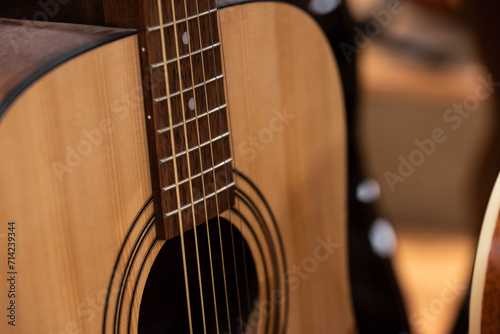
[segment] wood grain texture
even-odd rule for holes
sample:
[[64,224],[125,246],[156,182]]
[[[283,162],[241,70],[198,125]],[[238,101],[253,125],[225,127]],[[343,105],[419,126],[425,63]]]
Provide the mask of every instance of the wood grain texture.
[[470,334],[477,334],[481,333],[486,334],[498,333],[500,330],[500,308],[498,302],[500,295],[500,177],[498,177],[489,200],[488,207],[483,222],[475,259],[471,290],[469,330]]
[[29,85],[41,76],[57,66],[76,56],[106,43],[131,35],[134,31],[121,29],[83,26],[74,25],[0,19],[0,116],[11,102]]
[[[79,330],[90,334],[102,332],[106,295],[110,293],[109,305],[116,306],[116,290],[123,286],[123,317],[117,317],[122,333],[130,323],[131,333],[136,333],[141,298],[149,270],[163,243],[155,240],[155,233],[146,233],[144,244],[153,246],[150,250],[140,247],[125,284],[111,274],[125,272],[127,257],[117,257],[123,242],[123,254],[132,254],[133,242],[147,225],[154,209],[148,205],[133,227],[132,222],[151,195],[140,69],[136,37],[128,37],[85,54],[57,68],[28,89],[7,112],[0,125],[0,222],[16,221],[18,234],[16,259],[19,273],[17,284],[17,324],[15,328],[0,323],[1,333],[58,333]],[[287,333],[355,333],[355,327],[348,286],[346,220],[346,156],[343,105],[339,74],[330,47],[316,24],[302,12],[288,5],[260,3],[228,8],[219,12],[228,89],[227,99],[231,118],[235,166],[251,179],[261,191],[260,195],[239,177],[235,178],[238,187],[247,193],[260,211],[267,212],[261,194],[274,213],[286,253],[286,267],[279,262],[277,276],[268,277],[264,273],[265,263],[256,263],[260,282],[259,301],[266,304],[266,282],[285,281],[290,289]],[[257,244],[250,238],[248,229],[242,229],[258,259]],[[114,318],[110,315],[104,324],[105,334],[113,329]],[[1,306],[8,301],[5,293],[0,296]],[[255,333],[265,333],[258,321]],[[54,163],[65,165],[67,169],[54,169]],[[276,321],[284,321],[285,314],[279,313]],[[6,262],[6,253],[1,252],[0,261]],[[278,243],[278,235],[273,233],[273,243]],[[267,317],[257,309],[257,315]]]
[[[0,323],[0,333],[60,333],[78,329],[85,333],[99,333],[102,325],[102,315],[107,288],[120,247],[135,216],[151,194],[137,37],[131,36],[91,51],[62,65],[42,78],[28,89],[7,111],[0,122],[0,185],[0,220],[6,232],[6,220],[14,220],[17,225],[17,244],[16,263],[19,274],[17,284],[17,327],[7,326],[6,320]],[[7,294],[1,294],[0,303],[6,306]],[[6,255],[4,250],[0,256],[5,263]],[[147,216],[152,215],[152,208],[147,208]],[[2,250],[6,240],[1,239]],[[142,217],[139,223],[146,224]]]
[[[288,333],[353,333],[355,329],[348,285],[346,219],[346,151],[344,109],[340,77],[329,45],[318,25],[303,12],[290,5],[269,3],[256,3],[226,8],[220,12],[223,45],[234,147],[235,167],[251,178],[265,195],[278,218],[278,225],[283,235],[289,269],[295,270],[306,265],[318,244],[318,238],[329,238],[339,246],[328,260],[321,262],[313,272],[305,274],[298,288],[291,291]],[[236,178],[237,186],[242,183]],[[254,139],[259,142],[252,145]]]

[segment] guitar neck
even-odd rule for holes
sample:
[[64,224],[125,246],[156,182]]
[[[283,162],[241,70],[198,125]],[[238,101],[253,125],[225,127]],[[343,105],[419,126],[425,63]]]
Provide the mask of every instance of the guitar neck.
[[140,14],[142,20],[139,36],[145,97],[147,132],[158,235],[167,239],[179,234],[179,219],[185,231],[216,216],[229,208],[234,200],[231,167],[232,163],[223,71],[216,5],[214,0],[158,1],[144,1]]

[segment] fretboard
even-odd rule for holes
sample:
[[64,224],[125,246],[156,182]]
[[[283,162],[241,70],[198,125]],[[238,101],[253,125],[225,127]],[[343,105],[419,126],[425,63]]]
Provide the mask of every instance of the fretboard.
[[161,0],[161,12],[157,0],[146,0],[143,9],[143,26],[139,35],[143,69],[143,77],[146,105],[146,115],[152,183],[158,238],[169,239],[180,234],[179,218],[184,232],[229,209],[234,200],[229,130],[217,14],[215,0],[176,0]]

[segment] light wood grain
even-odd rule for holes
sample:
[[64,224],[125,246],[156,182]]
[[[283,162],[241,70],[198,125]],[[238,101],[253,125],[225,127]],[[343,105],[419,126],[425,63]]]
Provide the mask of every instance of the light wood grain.
[[[329,44],[315,22],[300,11],[289,5],[268,3],[237,6],[221,10],[221,29],[226,68],[228,93],[236,166],[252,179],[263,192],[278,218],[278,224],[283,235],[289,268],[302,265],[307,258],[314,257],[314,250],[318,243],[317,238],[330,238],[340,246],[327,261],[319,263],[317,270],[309,274],[307,279],[301,281],[300,287],[291,293],[291,314],[288,327],[290,333],[350,333],[354,331],[354,321],[351,311],[347,266],[346,207],[346,176],[344,110],[340,79]],[[275,111],[295,116],[281,131],[275,131],[273,140],[266,144],[251,158],[251,154],[245,153],[252,136],[257,137],[271,129]]]
[[[70,333],[78,328],[83,333],[101,333],[104,305],[103,301],[120,247],[135,216],[151,194],[146,138],[142,100],[134,94],[141,85],[136,37],[130,37],[90,52],[59,67],[27,90],[10,109],[0,123],[0,221],[7,233],[7,221],[15,219],[17,226],[18,308],[16,328],[7,326],[5,320],[0,323],[1,333]],[[288,333],[355,333],[348,283],[346,221],[346,158],[343,102],[339,75],[329,44],[314,21],[295,8],[284,4],[259,3],[233,7],[219,11],[233,139],[233,156],[236,166],[258,186],[275,214],[285,247],[288,270],[296,270],[300,265],[303,278],[291,285]],[[108,118],[113,128],[72,171],[58,177],[51,166],[53,162],[65,162],[67,147],[82,148],[86,132],[99,128],[99,124]],[[136,334],[139,306],[147,274],[163,243],[158,241],[146,259],[146,249],[140,247],[137,258],[147,260],[141,275],[137,264],[133,264],[129,281],[139,283],[132,303],[133,285],[126,283],[124,299],[131,307],[131,332]],[[244,147],[253,136],[267,138],[251,160]],[[249,193],[262,212],[266,212],[263,202],[240,178],[236,178],[237,186]],[[334,243],[331,254],[317,253],[322,241]],[[144,226],[153,209],[150,204],[137,223],[138,228]],[[272,281],[299,274],[281,272],[281,276],[266,278]],[[263,263],[256,263],[261,284],[266,280],[262,273]],[[284,124],[275,113],[294,115]],[[112,281],[111,304],[120,281]],[[119,258],[116,272],[123,271],[127,263]],[[147,234],[145,245],[154,242],[154,234]],[[131,253],[131,245],[125,242],[124,253]],[[8,302],[3,292],[0,298],[1,306]],[[6,253],[2,250],[0,261],[5,262]],[[108,320],[105,325],[108,333],[112,326]],[[138,235],[137,229],[132,229],[132,239]],[[255,241],[249,240],[250,246],[255,252]],[[122,317],[122,332],[128,324]],[[273,231],[272,238],[277,243],[277,233]],[[260,302],[264,295],[261,287]]]
[[[17,230],[18,309],[16,328],[7,326],[6,321],[0,322],[0,333],[67,333],[72,329],[81,329],[83,333],[98,333],[101,327],[103,304],[101,295],[107,288],[116,256],[130,224],[139,209],[151,194],[146,140],[142,102],[137,41],[135,36],[105,46],[85,54],[59,67],[28,89],[7,112],[0,124],[0,219],[4,234],[8,220],[16,220]],[[106,120],[112,127],[110,133],[104,133],[100,144],[91,146],[92,151],[60,178],[54,173],[52,163],[57,162],[66,165],[67,148],[77,149],[86,142],[85,132],[96,131]],[[6,305],[6,294],[2,292],[0,303]],[[6,263],[6,251],[1,251],[1,260]]]

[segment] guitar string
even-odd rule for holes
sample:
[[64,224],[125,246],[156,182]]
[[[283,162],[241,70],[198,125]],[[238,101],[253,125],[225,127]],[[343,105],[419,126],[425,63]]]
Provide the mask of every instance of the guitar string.
[[[212,288],[214,305],[215,322],[217,333],[219,333],[219,329],[216,297],[212,255],[211,246],[209,227],[208,210],[206,196],[203,160],[201,146],[200,132],[197,101],[192,57],[191,40],[191,34],[188,16],[187,0],[184,1],[186,22],[187,40],[189,55],[189,59],[191,71],[191,76],[195,118],[195,125],[197,134],[199,158],[200,162],[201,177],[203,200],[204,204],[208,246]],[[203,81],[205,89],[205,93],[207,114],[207,120],[211,116],[208,112],[209,108],[206,92],[206,82],[204,65],[203,60],[203,52],[202,50],[203,46],[199,22],[199,14],[198,5],[196,1],[196,13],[198,20],[198,29],[200,37],[200,53],[202,61]],[[215,170],[215,164],[211,167]],[[200,279],[200,290],[201,288],[201,277]],[[211,135],[209,137],[211,141]]]
[[[246,257],[244,249],[244,238],[242,236],[241,243],[242,254],[244,265],[244,273],[246,289],[247,303],[249,313],[252,309],[249,288],[248,274],[248,270]],[[235,168],[237,163],[236,160],[236,156],[234,150],[234,141],[232,133],[232,127],[231,114],[229,108],[229,103],[226,103],[227,107],[226,108],[227,112],[228,122],[230,137],[231,144],[230,145],[231,154]],[[238,215],[239,219],[239,223],[241,234],[243,236],[244,232],[243,230],[244,226],[242,216]],[[237,173],[234,173],[234,177],[235,189],[239,189],[238,184],[238,177]],[[218,16],[218,28],[222,37],[222,25],[220,16]],[[220,43],[221,57],[225,60],[224,52],[224,46],[222,42]],[[241,212],[241,205],[240,201],[236,201],[237,211]],[[229,97],[228,87],[229,86],[225,85],[225,95]],[[227,73],[224,60],[222,64],[225,73]],[[231,210],[228,214],[231,215]],[[217,2],[220,0],[214,0]],[[210,23],[210,29],[212,26]],[[213,37],[211,31],[211,35],[213,39]]]
[[[217,186],[215,168],[212,169],[213,186],[214,184],[216,210],[221,256],[225,294],[226,311],[227,317],[229,334],[232,332],[227,287],[227,279],[226,275],[224,254],[220,221],[220,216]],[[215,166],[215,162],[211,130],[210,114],[207,114],[207,118],[211,158],[212,166]],[[203,77],[205,97],[205,101],[208,111],[208,94],[206,82],[206,77],[203,54],[201,50],[201,57],[203,72]],[[195,0],[197,16],[198,28],[200,43],[200,49],[204,48],[201,35],[201,26],[199,16],[198,0]],[[217,104],[218,114],[220,114],[220,102],[217,95]],[[207,0],[207,6],[209,10],[211,9],[210,0]],[[212,37],[210,44],[214,45]],[[217,88],[217,79],[215,82]],[[225,154],[223,150],[223,155],[225,158]],[[215,66],[215,57],[214,59],[214,64]],[[210,16],[210,11],[208,15]],[[216,69],[216,66],[213,67]]]
[[[186,150],[186,155],[189,185],[191,204],[192,221],[195,240],[195,247],[200,295],[200,299],[202,311],[202,317],[204,332],[206,334],[206,325],[204,301],[202,283],[198,243],[196,218],[191,171],[189,147],[188,137],[185,114],[186,110],[185,108],[183,88],[182,71],[180,60],[179,43],[176,16],[175,1],[171,0],[172,11],[174,32],[176,54],[177,60],[178,76],[180,88],[181,111],[183,122],[184,138]],[[189,23],[187,20],[187,5],[186,0],[184,0],[186,15],[186,25],[187,29],[188,45],[190,45],[189,40],[190,37],[189,32]],[[193,79],[192,82],[194,88],[194,81],[192,69],[192,61],[191,52],[190,50],[191,74]],[[173,127],[170,133],[171,137],[174,137]],[[200,145],[197,146],[201,150]]]
[[[235,279],[238,305],[238,309],[240,320],[240,331],[243,332],[243,321],[238,276],[238,268],[236,259],[233,228],[233,224],[231,223],[230,227],[233,256],[233,260],[235,272]],[[214,43],[214,33],[212,27],[211,13],[208,14],[210,36],[212,46]],[[228,119],[228,124],[230,136],[230,140],[232,137],[229,106],[229,102],[226,102],[226,111]],[[219,88],[217,80],[215,83],[216,89],[217,105],[220,105]],[[248,299],[248,303],[250,303],[248,281],[246,274],[245,273],[246,282],[246,290]],[[214,67],[217,70],[215,50],[212,47],[212,52]],[[218,10],[215,11],[217,19],[216,25],[220,28],[220,18]],[[245,272],[247,272],[246,259],[244,252],[244,248],[242,246],[242,251],[243,255]],[[222,59],[224,61],[223,52],[223,44],[220,40],[220,47]],[[219,125],[222,129],[222,121],[221,112],[219,109]],[[240,231],[243,236],[243,230],[241,216],[240,218]],[[228,174],[226,170],[225,174],[226,184],[228,184]],[[229,192],[225,192],[228,198],[228,203],[231,203],[230,199]],[[222,145],[223,154],[225,157],[225,145]],[[231,210],[229,210],[229,221],[231,222]],[[218,9],[217,0],[215,0],[216,9]],[[237,179],[235,176],[235,184],[237,188]],[[235,158],[233,154],[233,161],[235,164]],[[249,313],[251,309],[249,304]],[[241,241],[243,243],[243,237]]]
[[[244,249],[244,239],[242,236],[241,241],[242,254],[244,265],[244,273],[246,289],[247,303],[249,313],[252,309],[249,288],[248,274],[248,270],[246,257]],[[228,119],[228,123],[231,143],[230,148],[233,161],[235,168],[237,164],[236,160],[236,156],[234,150],[234,139],[232,133],[232,127],[231,114],[229,108],[229,103],[226,103],[226,107]],[[243,230],[244,226],[242,216],[238,214],[241,234],[243,236],[244,231]],[[234,177],[235,189],[240,189],[238,186],[238,174],[234,172]],[[220,16],[218,16],[218,28],[222,37],[222,25]],[[225,59],[224,52],[224,46],[222,42],[220,44],[221,55],[222,59]],[[236,204],[238,212],[241,212],[241,205],[240,201],[236,201]],[[225,85],[225,95],[229,96],[229,90],[227,85]],[[224,60],[222,64],[225,73],[227,73]],[[209,27],[212,27],[211,23]],[[231,215],[231,210],[229,214]],[[219,0],[215,0],[216,2]]]
[[[186,253],[184,239],[184,235],[182,219],[178,172],[177,169],[177,164],[175,150],[175,143],[173,133],[170,135],[173,158],[174,173],[176,188],[175,186],[177,200],[178,214],[182,256],[185,288],[188,312],[188,317],[190,333],[193,334],[189,286],[187,270]],[[167,63],[166,50],[165,35],[163,21],[163,13],[161,0],[157,0],[157,4],[159,13],[159,21],[161,29],[160,30],[164,68],[164,72],[166,88],[167,99],[168,115],[171,128],[173,125],[172,111],[170,97],[170,90],[168,76]]]

